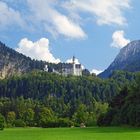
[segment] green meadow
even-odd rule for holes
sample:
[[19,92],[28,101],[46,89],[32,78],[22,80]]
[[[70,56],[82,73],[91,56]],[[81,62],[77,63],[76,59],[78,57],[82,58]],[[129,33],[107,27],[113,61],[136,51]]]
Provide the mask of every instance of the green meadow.
[[4,131],[0,131],[0,140],[140,140],[140,128],[134,128],[110,127],[100,127],[102,128],[96,127],[92,127],[94,128],[54,128],[50,129],[36,128],[21,128],[5,129]]

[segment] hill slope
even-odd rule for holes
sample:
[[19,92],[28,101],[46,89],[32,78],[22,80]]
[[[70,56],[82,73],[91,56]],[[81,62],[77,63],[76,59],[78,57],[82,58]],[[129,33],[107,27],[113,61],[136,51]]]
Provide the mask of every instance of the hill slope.
[[24,55],[19,53],[12,49],[7,47],[6,45],[1,42],[0,43],[0,79],[2,79],[8,77],[9,77],[15,74],[18,75],[29,72],[35,69],[42,70],[43,70],[46,64],[47,64],[49,63],[41,61],[33,60],[31,58],[27,57]]
[[119,54],[117,56],[113,62],[105,71],[100,74],[99,73],[99,77],[106,78],[110,76],[114,70],[121,70],[133,72],[140,71],[140,40],[136,40],[138,41],[134,41],[130,43],[125,47],[121,49]]

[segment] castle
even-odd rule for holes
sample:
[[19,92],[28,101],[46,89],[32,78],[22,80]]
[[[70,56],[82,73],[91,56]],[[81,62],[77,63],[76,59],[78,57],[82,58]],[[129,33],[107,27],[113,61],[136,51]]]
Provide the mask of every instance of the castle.
[[[73,55],[72,62],[73,63],[62,63],[61,70],[59,70],[59,73],[57,70],[53,69],[52,72],[55,73],[60,74],[64,76],[72,75],[77,76],[82,76],[82,68],[81,64],[76,64],[75,60],[76,60],[74,56]],[[44,69],[44,71],[48,71],[48,66],[46,65]]]
[[72,62],[73,63],[69,63],[62,66],[62,75],[67,76],[68,75],[81,76],[82,76],[82,68],[81,64],[76,64],[75,62],[75,58],[73,55]]

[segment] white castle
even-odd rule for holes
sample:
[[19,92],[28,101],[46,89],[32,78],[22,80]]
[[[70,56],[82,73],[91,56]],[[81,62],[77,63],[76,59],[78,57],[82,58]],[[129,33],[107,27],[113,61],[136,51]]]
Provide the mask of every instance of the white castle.
[[[76,60],[74,56],[73,55],[72,62],[73,63],[63,63],[61,67],[61,71],[60,69],[61,72],[56,71],[58,70],[53,69],[52,72],[55,73],[60,74],[64,76],[72,75],[77,76],[82,76],[82,68],[81,64],[76,64],[75,60]],[[48,73],[48,66],[46,65],[44,69],[44,71],[47,71]]]
[[82,76],[82,68],[81,64],[76,64],[75,62],[75,58],[73,55],[72,62],[73,63],[65,64],[62,68],[62,75],[67,76],[68,75],[81,76]]

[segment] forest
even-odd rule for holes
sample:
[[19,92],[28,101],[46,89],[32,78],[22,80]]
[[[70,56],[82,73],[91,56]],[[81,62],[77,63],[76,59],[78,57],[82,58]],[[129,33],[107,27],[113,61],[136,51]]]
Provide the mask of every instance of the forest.
[[140,99],[140,73],[135,73],[120,71],[116,71],[107,79],[101,79],[94,75],[87,75],[79,77],[73,76],[67,76],[67,77],[51,73],[40,71],[32,71],[32,72],[24,74],[20,76],[13,76],[6,79],[0,80],[0,128],[9,127],[23,127],[27,126],[34,127],[65,127],[80,126],[82,123],[86,126],[93,126],[97,125],[102,126],[127,124],[140,126],[139,114],[140,108],[138,103]]
[[98,119],[97,124],[100,126],[111,126],[126,125],[131,126],[140,127],[140,92],[140,74],[138,74],[136,78],[136,82],[134,83],[129,86],[123,88],[118,95],[115,96],[109,103],[108,111],[104,114],[100,115],[100,116]]

